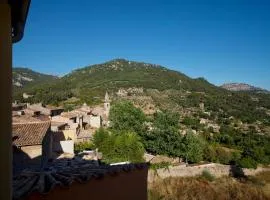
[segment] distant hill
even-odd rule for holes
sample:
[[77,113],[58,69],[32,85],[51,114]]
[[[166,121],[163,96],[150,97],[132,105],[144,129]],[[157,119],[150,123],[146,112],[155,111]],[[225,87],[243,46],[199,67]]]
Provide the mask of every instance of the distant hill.
[[[179,72],[168,69],[159,65],[140,62],[129,61],[124,59],[116,59],[100,64],[96,64],[75,70],[63,77],[51,82],[39,84],[31,85],[31,87],[27,87],[19,92],[27,92],[35,94],[40,98],[47,99],[51,95],[57,96],[57,101],[70,96],[75,96],[83,101],[88,102],[95,99],[102,98],[106,90],[107,91],[116,92],[120,88],[141,87],[145,89],[156,89],[160,91],[171,89],[186,91],[203,92],[218,91],[222,91],[224,90],[211,84],[202,78],[193,79]],[[47,102],[51,102],[49,98]],[[15,93],[19,94],[16,90]]]
[[139,87],[163,90],[168,89],[176,89],[180,90],[183,89],[188,90],[205,91],[208,89],[219,89],[202,78],[192,79],[185,75],[177,71],[170,70],[164,67],[159,65],[140,62],[129,61],[124,59],[116,59],[111,61],[100,64],[93,65],[85,68],[78,69],[63,77],[63,80],[70,82],[74,86],[81,88],[94,89],[99,88],[103,90],[117,89],[120,87]]
[[39,73],[27,68],[13,68],[13,79],[12,77],[13,86],[16,88],[22,88],[33,85],[40,84],[52,81],[58,79],[58,77],[50,75]]
[[[171,70],[159,65],[140,62],[129,61],[124,59],[116,59],[100,64],[96,64],[75,70],[61,78],[50,77],[51,81],[43,81],[35,83],[14,91],[14,99],[23,101],[22,94],[24,92],[34,95],[32,99],[27,99],[27,101],[37,102],[41,101],[46,104],[60,104],[69,106],[86,102],[91,105],[101,103],[107,90],[113,100],[119,99],[119,91],[126,94],[126,99],[132,100],[143,107],[150,108],[157,108],[175,110],[183,115],[187,115],[191,112],[198,116],[200,112],[199,104],[204,103],[205,110],[211,112],[211,119],[227,118],[233,116],[242,120],[252,122],[258,120],[265,121],[265,123],[270,123],[270,118],[268,114],[270,109],[270,95],[265,93],[243,92],[235,92],[213,85],[203,78],[199,78],[193,79],[180,72]],[[23,75],[28,78],[35,79],[30,76]]]
[[223,84],[221,87],[228,90],[233,91],[262,91],[260,92],[265,91],[266,93],[266,90],[258,87],[252,86],[248,84],[244,83],[225,83],[227,84]]

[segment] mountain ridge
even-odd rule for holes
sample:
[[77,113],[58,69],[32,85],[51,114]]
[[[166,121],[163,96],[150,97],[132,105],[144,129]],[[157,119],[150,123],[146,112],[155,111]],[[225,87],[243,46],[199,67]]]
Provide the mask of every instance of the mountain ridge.
[[[77,69],[62,77],[48,81],[35,84],[29,84],[22,88],[15,88],[13,95],[13,100],[26,101],[32,103],[42,102],[45,104],[61,105],[70,110],[75,106],[85,103],[92,105],[101,104],[106,91],[109,93],[113,101],[123,97],[118,97],[119,91],[125,93],[124,99],[134,100],[134,102],[139,104],[157,109],[163,109],[176,110],[184,115],[195,109],[197,114],[201,112],[199,105],[204,102],[204,109],[212,113],[211,118],[215,119],[220,117],[225,118],[232,116],[248,122],[252,122],[259,120],[265,123],[270,123],[269,115],[270,111],[270,95],[251,91],[241,92],[233,92],[217,86],[208,82],[205,78],[191,78],[180,72],[172,70],[156,64],[152,64],[141,62],[130,61],[123,59],[115,59],[100,64],[96,64]],[[24,92],[34,96],[25,100],[21,97]],[[138,93],[133,91],[141,91]]]
[[13,78],[12,76],[13,87],[17,87],[22,88],[28,85],[37,84],[58,79],[58,77],[56,76],[51,75],[38,72],[33,70],[29,68],[23,67],[14,67],[13,69],[12,67],[12,72]]
[[232,83],[225,83],[219,87],[226,89],[230,91],[250,91],[265,92],[269,92],[268,90],[258,87],[250,85],[251,84],[243,83],[234,82]]
[[[167,68],[158,64],[153,64],[144,62],[134,61],[129,60],[122,58],[116,58],[100,64],[94,64],[87,66],[82,67],[75,69],[72,70],[64,75],[60,76],[51,75],[46,73],[42,73],[26,67],[14,67],[13,70],[13,76],[18,72],[16,71],[24,71],[36,74],[42,76],[48,77],[48,80],[53,79],[60,79],[71,76],[75,73],[79,72],[88,68],[95,67],[97,66],[100,67],[105,64],[113,64],[118,62],[127,64],[128,63],[129,65],[133,63],[145,65],[145,68],[150,67],[154,67],[162,69],[165,71],[172,71],[178,73],[187,77],[193,80],[198,80],[205,81],[215,86],[225,89],[229,91],[252,91],[265,92],[269,92],[268,90],[263,88],[254,86],[250,84],[238,82],[225,83],[219,86],[209,82],[206,78],[202,77],[191,78],[179,71],[170,69]],[[19,82],[15,80],[17,79],[16,75],[13,79],[13,85],[18,87],[22,87],[22,84],[18,83]],[[116,70],[119,68],[114,68],[111,65],[112,69]],[[28,79],[24,80],[29,82],[32,80],[26,80]]]

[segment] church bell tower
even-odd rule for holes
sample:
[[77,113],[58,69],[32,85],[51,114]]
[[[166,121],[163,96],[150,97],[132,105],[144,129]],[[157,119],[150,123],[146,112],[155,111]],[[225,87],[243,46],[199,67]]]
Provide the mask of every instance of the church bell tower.
[[109,116],[110,106],[110,101],[109,97],[108,92],[106,92],[104,100],[104,113],[107,118]]

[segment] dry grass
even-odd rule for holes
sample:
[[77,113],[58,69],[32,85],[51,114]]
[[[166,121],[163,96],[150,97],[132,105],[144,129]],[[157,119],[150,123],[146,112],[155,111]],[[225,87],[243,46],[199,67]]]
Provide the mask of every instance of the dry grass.
[[270,171],[265,171],[267,172],[262,172],[254,177],[257,179],[255,180],[259,181],[259,182],[262,186],[263,193],[264,192],[269,198],[270,200]]
[[169,178],[157,181],[153,183],[149,184],[149,199],[152,200],[164,199],[169,200],[179,199],[180,200],[245,200],[265,200],[270,199],[270,172],[263,172],[257,176],[240,181],[230,177],[225,177],[217,179],[212,182],[207,181],[207,180],[200,177],[186,178]]

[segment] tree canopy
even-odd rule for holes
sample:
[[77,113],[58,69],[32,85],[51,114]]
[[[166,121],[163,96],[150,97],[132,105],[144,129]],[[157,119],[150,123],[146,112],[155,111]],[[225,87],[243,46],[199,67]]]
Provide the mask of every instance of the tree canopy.
[[129,131],[124,131],[120,133],[118,132],[109,132],[108,130],[102,129],[98,129],[94,135],[93,142],[94,146],[100,150],[98,151],[101,151],[103,155],[103,160],[108,163],[121,162],[127,161],[132,162],[141,162],[143,161],[144,149],[143,145],[140,141],[140,139],[137,134],[134,133]]
[[142,132],[144,127],[144,123],[146,120],[146,118],[144,114],[141,109],[135,107],[131,102],[127,101],[116,102],[112,107],[111,106],[109,118],[110,122],[110,125],[112,129],[120,131],[132,131],[136,133],[140,133]]

